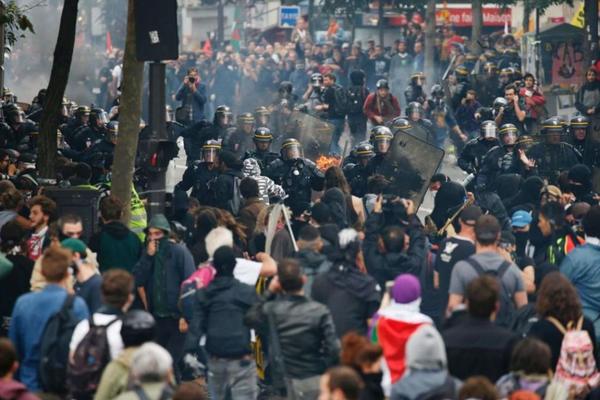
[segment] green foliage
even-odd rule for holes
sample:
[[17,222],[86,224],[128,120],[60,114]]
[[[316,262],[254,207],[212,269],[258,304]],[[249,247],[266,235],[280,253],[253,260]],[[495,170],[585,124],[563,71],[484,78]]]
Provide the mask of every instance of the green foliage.
[[5,14],[0,16],[0,23],[4,24],[5,28],[5,35],[6,43],[12,46],[17,42],[18,38],[24,37],[27,31],[35,33],[33,25],[27,16],[26,13],[33,8],[38,6],[42,3],[38,3],[30,5],[19,6],[15,0],[11,0],[5,4]]

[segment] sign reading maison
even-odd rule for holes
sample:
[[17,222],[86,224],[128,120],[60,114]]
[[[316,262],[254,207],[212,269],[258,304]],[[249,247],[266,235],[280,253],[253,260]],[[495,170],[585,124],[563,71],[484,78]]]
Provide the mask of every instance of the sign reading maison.
[[[446,23],[451,24],[457,27],[468,27],[472,26],[472,14],[470,5],[459,6],[461,7],[456,7],[438,8],[436,11],[436,24],[441,25]],[[509,8],[502,9],[501,7],[483,7],[483,25],[493,27],[501,27],[508,23],[509,27],[511,23],[511,9]]]

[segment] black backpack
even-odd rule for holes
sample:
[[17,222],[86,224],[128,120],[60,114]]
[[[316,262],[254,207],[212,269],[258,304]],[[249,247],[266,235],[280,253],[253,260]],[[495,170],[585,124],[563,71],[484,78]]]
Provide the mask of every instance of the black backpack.
[[78,322],[73,311],[73,307],[75,296],[68,295],[60,310],[49,319],[41,336],[40,349],[39,380],[44,392],[59,394],[63,394],[67,392],[66,383],[66,375],[68,363],[70,341],[74,330]]
[[500,308],[496,317],[495,324],[510,329],[516,313],[516,309],[513,302],[512,297],[505,286],[502,279],[505,274],[511,266],[510,262],[505,260],[497,270],[484,270],[480,263],[471,257],[464,260],[477,272],[478,276],[488,275],[496,278],[500,287]]
[[336,84],[337,85],[333,86],[335,99],[335,112],[340,115],[346,115],[350,107],[348,91],[341,86]]
[[77,399],[91,399],[96,391],[103,372],[106,366],[111,360],[110,348],[107,336],[107,329],[114,323],[121,319],[117,318],[105,325],[95,325],[93,321],[93,317],[89,317],[89,330],[77,347],[70,363],[67,373],[67,380],[71,395]]
[[357,115],[363,113],[363,106],[366,99],[368,93],[366,89],[362,86],[352,86],[347,90],[348,104],[348,109],[347,111],[348,115]]
[[242,197],[240,189],[241,178],[234,175],[233,180],[233,189],[232,198],[228,201],[228,205],[229,209],[234,216],[238,215],[241,208],[242,202]]

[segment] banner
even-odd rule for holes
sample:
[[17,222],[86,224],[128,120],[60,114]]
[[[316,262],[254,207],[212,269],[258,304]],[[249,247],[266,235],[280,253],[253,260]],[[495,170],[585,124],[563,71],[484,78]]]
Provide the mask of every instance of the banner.
[[[436,25],[451,24],[456,27],[472,27],[472,13],[470,5],[459,6],[461,7],[452,7],[452,6],[436,9]],[[490,27],[504,27],[506,22],[510,27],[512,18],[511,8],[508,7],[504,9],[500,7],[483,7],[483,26]]]

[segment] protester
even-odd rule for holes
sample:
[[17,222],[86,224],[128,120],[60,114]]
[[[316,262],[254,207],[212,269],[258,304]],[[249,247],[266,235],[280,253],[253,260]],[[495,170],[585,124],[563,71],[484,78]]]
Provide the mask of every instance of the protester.
[[13,379],[19,367],[19,363],[16,350],[12,343],[7,338],[0,338],[0,398],[20,400],[38,400],[39,398],[32,393],[28,391],[25,385]]

